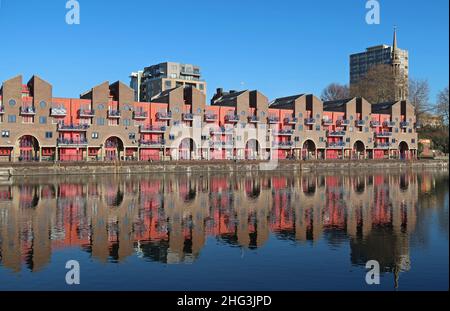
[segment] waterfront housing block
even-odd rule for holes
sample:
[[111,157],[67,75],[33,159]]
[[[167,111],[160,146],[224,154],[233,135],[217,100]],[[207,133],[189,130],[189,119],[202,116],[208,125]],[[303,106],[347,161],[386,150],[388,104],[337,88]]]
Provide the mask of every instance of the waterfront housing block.
[[204,91],[189,85],[183,85],[162,91],[147,102],[136,101],[134,90],[121,82],[99,84],[76,98],[53,97],[52,85],[37,76],[33,76],[25,85],[21,75],[3,82],[0,91],[0,161],[8,162],[27,161],[64,161],[187,160],[252,159],[256,160],[281,159],[379,159],[394,158],[411,159],[417,156],[417,126],[413,105],[403,100],[386,103],[370,103],[363,98],[352,98],[338,101],[324,102],[312,94],[300,94],[270,100],[258,90],[224,91],[219,88],[208,106]]

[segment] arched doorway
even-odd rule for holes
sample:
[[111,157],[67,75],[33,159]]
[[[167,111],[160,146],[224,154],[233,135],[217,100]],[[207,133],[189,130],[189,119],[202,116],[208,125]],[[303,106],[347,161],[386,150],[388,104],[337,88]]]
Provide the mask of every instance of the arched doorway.
[[305,160],[316,159],[317,157],[317,151],[315,143],[311,140],[307,140],[303,143],[302,152],[302,159]]
[[21,137],[20,137],[18,141],[19,152],[18,156],[18,160],[21,161],[39,161],[40,153],[40,146],[38,140],[33,136],[29,135],[25,135]]
[[405,160],[409,159],[410,157],[410,152],[408,144],[406,142],[402,141],[399,145],[399,151],[400,159]]
[[257,160],[260,153],[260,146],[259,142],[255,139],[251,139],[246,143],[245,152],[245,159],[252,160]]
[[365,146],[363,142],[359,140],[355,142],[353,148],[353,157],[356,159],[365,159]]
[[123,143],[121,139],[115,136],[112,136],[107,139],[105,143],[104,150],[105,148],[105,160],[110,161],[115,161],[120,160],[124,149],[124,147]]
[[193,139],[191,138],[184,138],[181,142],[179,148],[179,159],[182,160],[189,160],[195,158],[195,143]]

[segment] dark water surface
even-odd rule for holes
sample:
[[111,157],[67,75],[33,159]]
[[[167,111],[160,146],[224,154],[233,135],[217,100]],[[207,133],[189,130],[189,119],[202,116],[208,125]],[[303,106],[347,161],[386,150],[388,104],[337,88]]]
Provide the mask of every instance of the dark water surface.
[[[448,290],[449,200],[448,171],[373,172],[315,174],[261,173],[187,175],[152,175],[18,178],[0,181],[0,290],[297,290]],[[65,281],[67,270],[65,266],[68,260],[78,260],[81,268],[81,285],[69,286]],[[368,260],[377,260],[382,267],[381,284],[368,286],[365,281]]]

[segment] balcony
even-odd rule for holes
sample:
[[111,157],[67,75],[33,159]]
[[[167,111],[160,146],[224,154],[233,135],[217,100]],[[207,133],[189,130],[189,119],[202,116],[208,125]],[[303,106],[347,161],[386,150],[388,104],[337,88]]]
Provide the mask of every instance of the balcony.
[[274,134],[272,135],[279,136],[292,136],[294,134],[294,130],[290,129],[284,129],[280,130],[271,132]]
[[159,112],[156,114],[156,118],[159,120],[171,120],[172,118],[172,113],[170,112]]
[[346,143],[344,142],[328,142],[327,145],[328,148],[342,148],[346,146]]
[[379,132],[375,133],[376,137],[384,138],[385,137],[390,137],[392,136],[392,132]]
[[286,124],[293,125],[297,124],[298,120],[298,118],[294,117],[287,117],[285,118],[284,119],[284,123]]
[[340,119],[336,121],[337,126],[349,126],[350,124],[350,120],[344,119]]
[[78,112],[79,117],[82,118],[91,118],[95,116],[95,111],[91,109],[79,109]]
[[57,145],[60,146],[87,146],[88,144],[87,140],[85,139],[75,139],[77,140],[72,139],[58,138],[57,141]]
[[225,122],[234,123],[240,122],[239,121],[239,116],[235,114],[229,114],[225,115]]
[[34,116],[36,113],[36,111],[34,107],[32,106],[22,106],[20,110],[20,114],[26,116]]
[[233,128],[229,128],[221,127],[219,128],[214,128],[210,129],[210,135],[222,135],[226,134],[229,135],[233,134],[234,129]]
[[108,118],[113,119],[117,119],[121,117],[120,111],[118,110],[108,110]]
[[306,118],[305,121],[305,125],[314,125],[316,122],[317,121],[313,118]]
[[346,134],[346,132],[344,131],[327,131],[327,136],[330,137],[344,137]]
[[391,128],[394,127],[396,123],[392,121],[384,121],[383,124],[384,128],[385,127]]
[[141,133],[147,133],[160,134],[165,133],[166,129],[167,129],[166,126],[159,126],[147,125],[143,125],[145,126],[140,126],[139,129]]
[[205,113],[205,121],[208,122],[213,122],[217,121],[218,117],[217,114],[211,113],[207,113],[209,112]]
[[195,116],[191,113],[183,113],[182,115],[182,119],[185,121],[193,121],[194,117]]
[[137,120],[143,120],[147,118],[148,117],[148,113],[144,111],[134,111],[133,114],[133,118]]
[[277,116],[268,116],[268,123],[271,124],[275,124],[280,122],[280,118]]
[[291,149],[293,145],[293,142],[291,141],[287,141],[285,142],[273,142],[272,145],[273,148],[284,149]]
[[406,121],[402,121],[401,123],[400,121],[400,127],[403,128],[407,128],[410,124],[410,123]]
[[0,106],[0,115],[5,113],[4,108],[3,106]]
[[65,117],[67,114],[67,110],[63,107],[52,107],[50,111],[50,116],[55,117]]
[[333,125],[333,123],[334,123],[332,119],[323,119],[323,125],[328,126]]
[[381,125],[382,124],[378,121],[371,121],[370,123],[371,127],[380,127]]
[[155,148],[161,147],[165,145],[165,141],[164,139],[158,140],[146,140],[140,139],[142,140],[139,140],[140,147],[157,147]]
[[257,116],[249,116],[248,119],[249,122],[252,123],[258,123],[260,122],[260,118]]
[[87,131],[89,127],[89,125],[88,124],[84,124],[72,125],[74,124],[68,125],[62,124],[58,124],[58,126],[57,130],[61,132],[72,132]]
[[357,120],[356,119],[355,124],[357,127],[361,127],[365,125],[366,123],[366,121],[364,120]]
[[391,144],[389,143],[375,143],[375,148],[380,149],[389,149],[391,146]]

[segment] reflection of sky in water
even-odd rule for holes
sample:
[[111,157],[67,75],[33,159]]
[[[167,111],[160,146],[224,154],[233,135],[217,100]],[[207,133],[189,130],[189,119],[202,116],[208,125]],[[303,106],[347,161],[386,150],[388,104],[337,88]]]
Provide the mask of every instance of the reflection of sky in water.
[[[393,289],[396,284],[401,289],[448,289],[448,172],[429,172],[417,174],[410,173],[344,175],[340,174],[291,176],[285,173],[195,176],[184,175],[76,177],[17,179],[0,185],[0,289],[64,289],[65,261],[72,259],[79,260],[82,268],[82,283],[79,289],[309,289]],[[379,260],[383,273],[381,286],[365,286],[365,263],[372,259]]]

